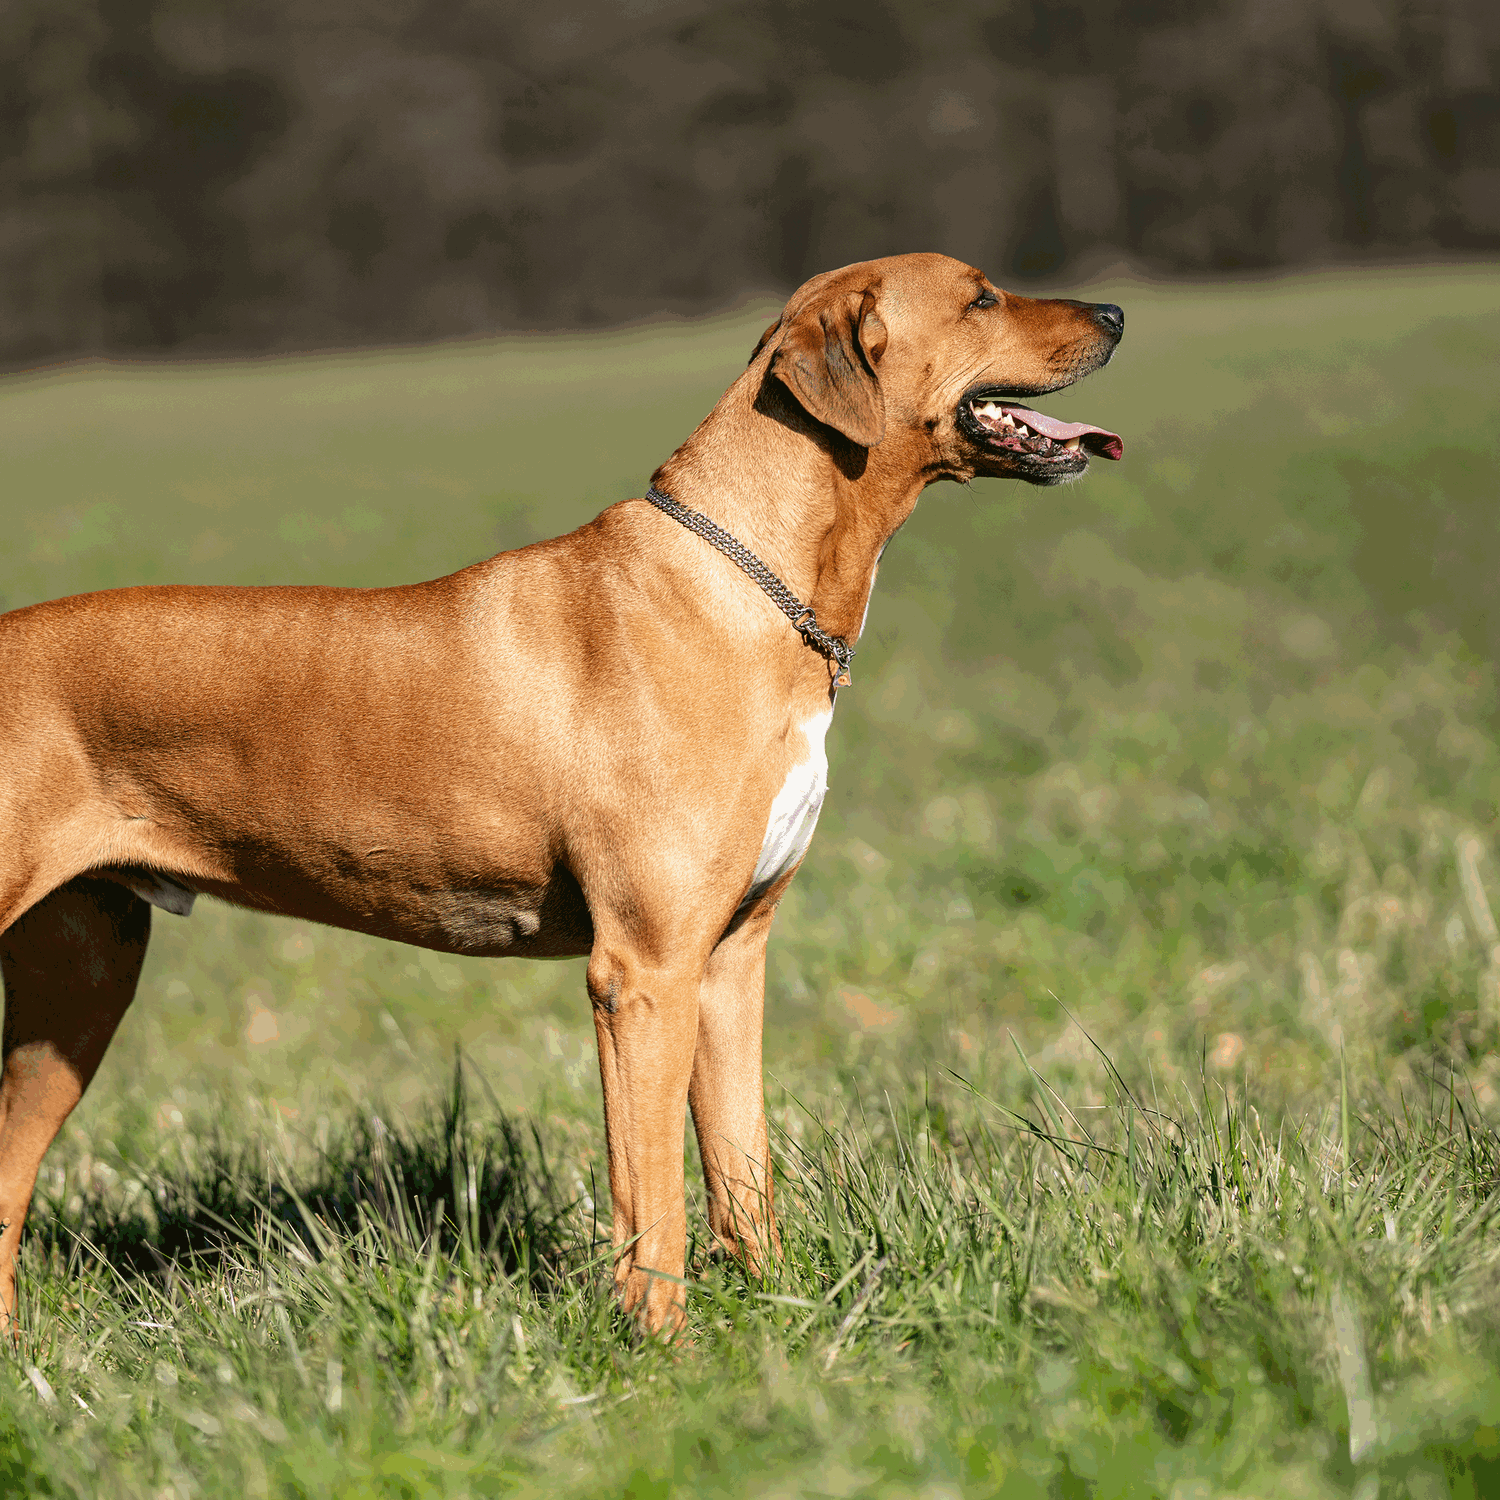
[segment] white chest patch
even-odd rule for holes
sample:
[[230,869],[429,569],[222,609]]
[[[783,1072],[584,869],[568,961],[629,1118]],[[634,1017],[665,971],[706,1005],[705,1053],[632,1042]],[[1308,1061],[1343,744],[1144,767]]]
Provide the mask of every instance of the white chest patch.
[[805,760],[793,765],[772,804],[762,847],[747,894],[741,904],[741,909],[757,900],[802,859],[810,843],[827,789],[827,762],[824,741],[833,714],[830,708],[799,725],[808,745]]

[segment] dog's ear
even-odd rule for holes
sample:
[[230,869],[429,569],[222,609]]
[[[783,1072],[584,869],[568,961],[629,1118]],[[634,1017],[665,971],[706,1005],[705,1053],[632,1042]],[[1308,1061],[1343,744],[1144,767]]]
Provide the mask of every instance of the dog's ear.
[[875,290],[844,291],[819,299],[788,323],[768,368],[812,416],[865,448],[874,447],[884,438],[885,408],[877,368],[887,346],[887,331],[877,312]]

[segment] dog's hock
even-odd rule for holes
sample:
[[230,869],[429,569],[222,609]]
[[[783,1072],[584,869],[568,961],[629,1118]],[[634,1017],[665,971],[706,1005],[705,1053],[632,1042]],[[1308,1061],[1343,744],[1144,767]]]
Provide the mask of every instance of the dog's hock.
[[888,342],[887,330],[876,309],[875,290],[869,289],[820,297],[788,323],[768,367],[811,416],[863,447],[874,447],[882,441],[885,429],[885,401],[876,369]]

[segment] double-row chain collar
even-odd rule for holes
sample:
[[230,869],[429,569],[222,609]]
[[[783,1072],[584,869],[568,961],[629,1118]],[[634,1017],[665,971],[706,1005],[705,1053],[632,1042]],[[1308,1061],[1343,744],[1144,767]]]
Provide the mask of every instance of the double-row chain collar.
[[682,504],[653,485],[648,489],[646,498],[659,509],[707,541],[742,569],[767,595],[788,618],[807,645],[827,659],[834,668],[834,686],[850,685],[853,650],[844,638],[829,635],[818,626],[814,610],[800,601],[777,575],[751,551],[708,517]]

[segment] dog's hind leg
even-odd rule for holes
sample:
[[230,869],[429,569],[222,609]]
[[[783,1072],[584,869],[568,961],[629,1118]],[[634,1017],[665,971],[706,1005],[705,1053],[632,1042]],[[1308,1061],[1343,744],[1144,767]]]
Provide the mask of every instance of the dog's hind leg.
[[115,881],[79,877],[48,895],[0,934],[0,971],[4,985],[3,1063],[0,1067],[0,1327],[14,1326],[16,1256],[40,1161],[92,1078],[136,988],[150,936],[150,906]]
[[752,1270],[762,1269],[767,1258],[780,1252],[772,1206],[771,1164],[763,1101],[762,1050],[765,950],[775,908],[765,904],[718,944],[706,967],[700,991],[698,1028],[689,1097],[703,1167],[710,1227],[718,1243],[730,1253],[743,1256]]

